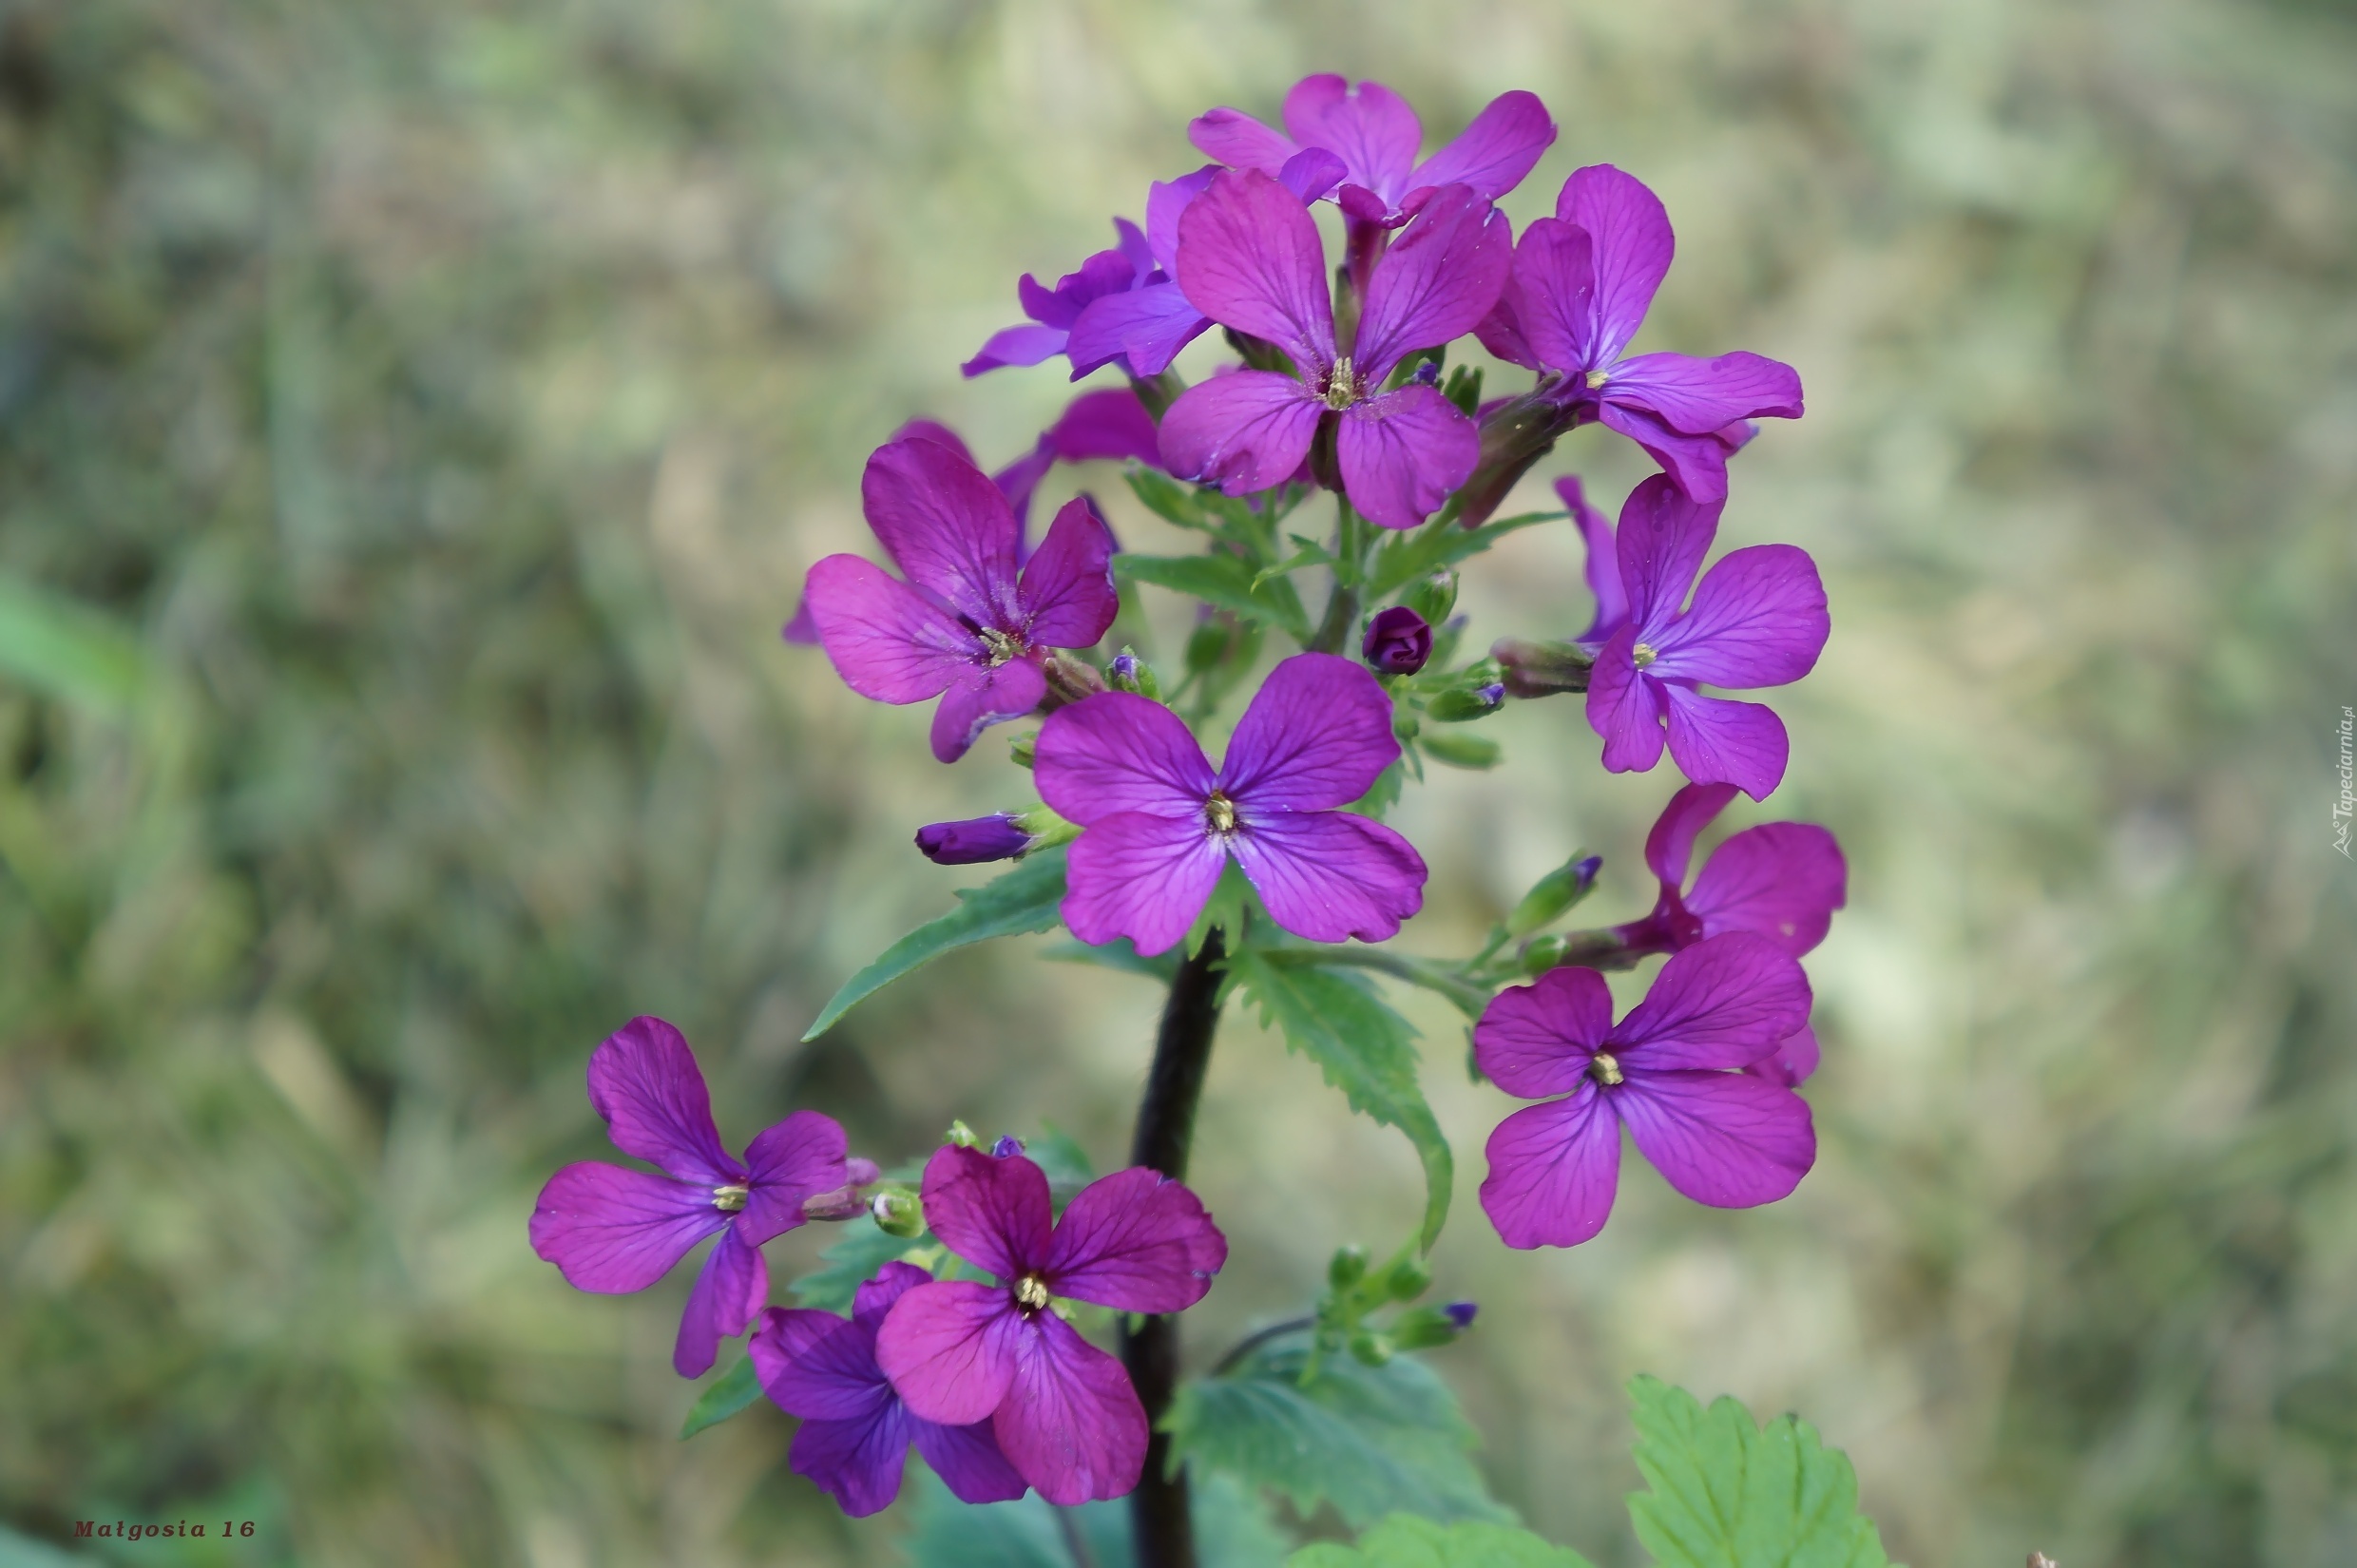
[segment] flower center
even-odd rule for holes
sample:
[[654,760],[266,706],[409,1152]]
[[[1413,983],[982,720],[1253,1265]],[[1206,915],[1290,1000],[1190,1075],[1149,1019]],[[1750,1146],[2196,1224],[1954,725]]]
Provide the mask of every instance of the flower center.
[[1632,659],[1634,666],[1638,669],[1647,668],[1658,656],[1658,651],[1646,643],[1638,642],[1632,649]]
[[1359,399],[1363,389],[1348,355],[1338,358],[1329,373],[1322,392],[1325,407],[1336,411],[1345,410]]
[[1207,824],[1213,832],[1224,836],[1233,834],[1236,831],[1237,819],[1235,804],[1222,793],[1215,790],[1207,798],[1204,808],[1204,816]]
[[1621,1084],[1624,1080],[1624,1076],[1616,1059],[1608,1053],[1599,1052],[1591,1060],[1589,1074],[1601,1086],[1612,1086]]
[[1042,1279],[1037,1274],[1025,1274],[1017,1280],[1014,1289],[1015,1298],[1019,1306],[1027,1311],[1035,1312],[1045,1308],[1049,1301],[1049,1291]]
[[1023,650],[1024,645],[1021,640],[1007,633],[992,627],[982,627],[979,632],[987,653],[987,666],[993,668],[999,667],[1018,657]]
[[1608,372],[1600,369],[1586,371],[1584,378],[1587,389],[1596,390],[1604,386],[1609,378]]
[[749,1186],[741,1184],[731,1184],[713,1188],[712,1203],[716,1209],[725,1212],[738,1212],[745,1208],[749,1199]]

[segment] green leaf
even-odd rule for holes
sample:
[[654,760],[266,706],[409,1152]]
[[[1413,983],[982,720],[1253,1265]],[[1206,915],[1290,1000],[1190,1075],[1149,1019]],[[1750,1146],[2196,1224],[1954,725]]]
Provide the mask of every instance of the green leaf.
[[1175,975],[1179,962],[1177,954],[1168,952],[1151,958],[1139,955],[1131,939],[1119,938],[1109,943],[1094,946],[1072,942],[1056,943],[1042,950],[1039,956],[1046,961],[1086,965],[1156,979],[1167,985]]
[[1097,1178],[1092,1163],[1084,1149],[1069,1135],[1043,1121],[1041,1136],[1025,1140],[1025,1155],[1041,1167],[1049,1181],[1053,1204],[1059,1213],[1074,1195]]
[[751,1356],[743,1354],[726,1373],[704,1389],[687,1415],[680,1433],[682,1441],[738,1414],[762,1397],[762,1389]]
[[846,1221],[846,1236],[820,1253],[823,1267],[791,1281],[789,1287],[801,1306],[846,1313],[852,1307],[857,1286],[872,1277],[882,1265],[936,1244],[925,1233],[913,1238],[895,1237],[879,1229],[871,1218]]
[[1293,583],[1280,576],[1258,582],[1259,574],[1251,564],[1236,556],[1222,554],[1180,557],[1153,557],[1122,552],[1112,557],[1115,573],[1121,580],[1147,583],[1195,597],[1238,614],[1274,623],[1298,641],[1306,641],[1312,628]]
[[1469,1454],[1477,1440],[1447,1386],[1415,1356],[1400,1355],[1377,1368],[1345,1358],[1327,1358],[1305,1385],[1306,1348],[1264,1348],[1228,1374],[1183,1385],[1162,1425],[1189,1463],[1278,1491],[1305,1515],[1328,1501],[1355,1527],[1402,1510],[1436,1519],[1511,1521],[1511,1512],[1490,1499]]
[[1492,522],[1474,529],[1465,529],[1447,514],[1414,531],[1391,534],[1377,551],[1370,570],[1368,591],[1370,600],[1378,599],[1438,568],[1485,551],[1505,535],[1538,524],[1565,518],[1569,513],[1556,510],[1527,513]]
[[135,637],[110,618],[34,583],[0,574],[0,671],[48,696],[110,717],[129,710],[149,681],[146,654]]
[[1410,1515],[1393,1515],[1361,1536],[1354,1548],[1326,1541],[1305,1547],[1287,1559],[1286,1568],[1591,1568],[1586,1559],[1571,1549],[1553,1545],[1525,1530],[1495,1524],[1468,1522],[1447,1526]]
[[802,1038],[805,1042],[817,1038],[860,1002],[893,980],[955,948],[1001,936],[1044,931],[1058,924],[1058,908],[1065,890],[1065,851],[1058,847],[1030,853],[1011,870],[979,889],[958,889],[959,908],[906,935],[843,985]]
[[1264,953],[1248,948],[1230,957],[1228,974],[1258,1003],[1263,1023],[1281,1029],[1290,1047],[1316,1061],[1328,1081],[1344,1092],[1352,1109],[1404,1132],[1415,1148],[1427,1176],[1428,1199],[1420,1244],[1428,1251],[1445,1222],[1454,1180],[1451,1152],[1422,1092],[1412,1026],[1375,995],[1370,985],[1357,976],[1320,967],[1272,964]]
[[[1129,1509],[1126,1500],[1087,1503],[1071,1509],[1057,1509],[1033,1493],[1009,1502],[975,1506],[957,1500],[937,1478],[912,1464],[914,1529],[906,1545],[910,1568],[1074,1568],[1075,1558],[1062,1532],[1067,1524],[1085,1545],[1099,1568],[1134,1568]],[[1287,1545],[1259,1501],[1230,1477],[1198,1477],[1193,1490],[1198,1568],[1280,1568]]]
[[1758,1429],[1745,1407],[1732,1398],[1718,1398],[1706,1411],[1693,1395],[1642,1374],[1630,1384],[1638,1438],[1634,1457],[1651,1490],[1628,1499],[1635,1533],[1662,1568],[1888,1568],[1876,1526],[1858,1512],[1855,1474],[1845,1454],[1824,1447],[1816,1431],[1788,1413]]
[[1216,532],[1218,525],[1204,511],[1199,491],[1182,484],[1159,470],[1140,465],[1130,467],[1123,476],[1133,492],[1150,510],[1181,527]]

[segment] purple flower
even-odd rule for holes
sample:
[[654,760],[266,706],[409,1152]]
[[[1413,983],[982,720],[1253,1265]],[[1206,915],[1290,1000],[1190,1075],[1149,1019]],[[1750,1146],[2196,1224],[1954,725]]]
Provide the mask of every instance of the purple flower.
[[639,1017],[606,1039],[592,1055],[587,1073],[589,1099],[622,1152],[660,1166],[663,1176],[596,1162],[574,1163],[558,1172],[543,1189],[529,1225],[531,1246],[577,1289],[604,1293],[635,1292],[658,1282],[700,1240],[719,1234],[690,1294],[674,1348],[673,1367],[682,1377],[699,1377],[712,1366],[719,1339],[743,1332],[767,1299],[767,1275],[760,1246],[805,1222],[804,1200],[846,1185],[845,1134],[837,1123],[817,1112],[800,1111],[754,1138],[741,1162],[726,1154],[716,1129],[703,1079],[681,1034],[661,1018]]
[[1113,388],[1081,394],[1073,399],[1056,424],[1042,433],[1031,451],[998,471],[993,477],[1020,522],[1026,518],[1033,492],[1053,464],[1132,457],[1156,468],[1161,468],[1157,423],[1128,388]]
[[[1009,327],[993,335],[961,370],[969,378],[1005,366],[1030,366],[1065,352],[1070,332],[1085,306],[1102,297],[1129,291],[1140,285],[1154,267],[1144,234],[1133,222],[1115,218],[1118,247],[1088,256],[1077,272],[1061,277],[1053,290],[1045,289],[1027,273],[1019,280],[1018,297],[1031,324]],[[1074,379],[1086,373],[1076,368]]]
[[1586,697],[1586,717],[1604,742],[1602,763],[1609,772],[1647,772],[1659,760],[1664,739],[1679,769],[1695,783],[1733,783],[1757,800],[1773,792],[1784,774],[1790,745],[1780,719],[1765,705],[1701,697],[1700,682],[1736,690],[1779,685],[1798,679],[1811,669],[1830,630],[1824,591],[1810,555],[1793,545],[1769,545],[1734,550],[1694,581],[1714,538],[1722,502],[1697,503],[1681,493],[1670,476],[1658,473],[1631,493],[1621,511],[1615,550],[1625,610],[1596,654]]
[[938,865],[980,864],[1017,857],[1030,848],[1035,836],[1024,829],[1013,814],[1001,813],[980,818],[931,824],[919,829],[913,838],[922,854]]
[[943,762],[962,756],[985,726],[1030,713],[1046,692],[1042,648],[1088,648],[1103,635],[1119,607],[1110,569],[1111,535],[1084,496],[1061,509],[1041,546],[1017,574],[1019,526],[1003,494],[975,468],[940,442],[914,436],[888,444],[871,456],[862,484],[867,521],[909,580],[903,583],[859,556],[834,555],[812,566],[805,587],[810,615],[832,662],[853,690],[875,700],[904,704],[942,696],[931,728],[932,752]]
[[899,1492],[907,1448],[912,1443],[955,1496],[972,1504],[1020,1498],[1027,1487],[1001,1451],[987,1421],[948,1426],[911,1415],[876,1361],[877,1334],[891,1308],[912,1289],[931,1283],[932,1275],[915,1265],[891,1261],[858,1289],[850,1319],[817,1310],[769,1308],[748,1348],[763,1389],[779,1407],[802,1420],[790,1448],[789,1466],[834,1497],[847,1516],[867,1517],[888,1505]]
[[1432,629],[1423,617],[1410,607],[1398,605],[1382,610],[1371,620],[1362,644],[1362,656],[1368,664],[1384,674],[1406,676],[1420,672],[1431,654]]
[[1584,967],[1557,968],[1494,998],[1474,1028],[1475,1060],[1494,1083],[1521,1099],[1565,1096],[1514,1112],[1496,1128],[1485,1146],[1490,1169],[1480,1200],[1507,1246],[1577,1246],[1596,1234],[1607,1220],[1617,1187],[1622,1124],[1671,1186],[1693,1200],[1718,1207],[1751,1207],[1787,1196],[1813,1163],[1815,1141],[1809,1105],[1782,1082],[1741,1071],[1772,1054],[1807,1021],[1811,993],[1797,961],[1759,936],[1739,932],[1707,940],[1670,958],[1641,1003],[1615,1026],[1609,989],[1600,974]]
[[1384,941],[1420,908],[1427,867],[1402,835],[1369,817],[1335,809],[1360,798],[1399,754],[1389,699],[1371,674],[1342,657],[1312,653],[1288,658],[1271,673],[1236,727],[1221,769],[1215,773],[1195,738],[1170,709],[1138,695],[1108,693],[1052,713],[1039,736],[1033,776],[1047,805],[1085,829],[1071,848],[1063,918],[1077,938],[1092,945],[1130,936],[1140,954],[1159,954],[1184,936],[1209,899],[1230,855],[1236,859],[1279,927],[1315,942]]
[[876,1341],[877,1359],[910,1413],[953,1427],[989,1421],[998,1444],[1020,1476],[1050,1502],[1064,1506],[1124,1495],[1139,1482],[1149,1436],[1143,1409],[1120,1361],[1087,1343],[1050,1305],[1059,1295],[1137,1313],[1173,1313],[1198,1302],[1226,1258],[1226,1241],[1194,1193],[1143,1166],[1123,1170],[1090,1184],[1053,1220],[1047,1176],[1030,1158],[949,1145],[935,1152],[925,1172],[921,1201],[933,1233],[951,1252],[999,1277],[996,1285],[961,1281],[918,1284],[893,1306]]
[[1282,185],[1255,170],[1223,173],[1187,210],[1179,224],[1178,282],[1189,299],[1216,321],[1273,344],[1290,357],[1295,373],[1244,370],[1198,383],[1181,395],[1163,416],[1159,443],[1170,472],[1217,484],[1232,496],[1265,489],[1288,480],[1308,457],[1322,424],[1331,425],[1340,484],[1359,511],[1385,527],[1412,527],[1472,473],[1481,447],[1475,425],[1433,387],[1412,382],[1384,392],[1384,379],[1408,354],[1454,339],[1488,313],[1510,265],[1510,226],[1486,200],[1463,183],[1445,186],[1426,199],[1416,218],[1372,271],[1353,341],[1347,349],[1337,343],[1321,242],[1313,220]]
[[1531,222],[1517,249],[1511,277],[1494,312],[1478,328],[1483,344],[1503,359],[1562,376],[1556,394],[1575,416],[1596,418],[1643,446],[1697,503],[1724,500],[1727,455],[1750,437],[1747,420],[1762,416],[1799,417],[1803,411],[1801,383],[1791,367],[1751,353],[1735,353],[1710,359],[1664,353],[1623,358],[1671,262],[1675,238],[1660,201],[1641,182],[1609,164],[1576,170],[1559,195],[1556,217]]

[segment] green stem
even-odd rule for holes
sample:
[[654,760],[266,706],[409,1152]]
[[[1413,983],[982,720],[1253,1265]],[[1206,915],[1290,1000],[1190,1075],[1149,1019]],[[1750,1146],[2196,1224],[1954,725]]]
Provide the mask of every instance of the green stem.
[[1364,582],[1365,529],[1347,502],[1338,498],[1339,513],[1336,540],[1334,581],[1323,619],[1305,647],[1306,651],[1341,654],[1357,621],[1362,605],[1361,585]]

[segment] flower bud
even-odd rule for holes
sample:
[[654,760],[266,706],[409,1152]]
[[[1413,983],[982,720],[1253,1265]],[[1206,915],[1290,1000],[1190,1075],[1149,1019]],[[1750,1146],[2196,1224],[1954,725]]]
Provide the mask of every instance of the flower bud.
[[1376,1367],[1386,1365],[1393,1357],[1396,1348],[1389,1335],[1362,1329],[1349,1340],[1349,1350],[1352,1357],[1368,1367]]
[[1329,1285],[1337,1292],[1349,1291],[1357,1285],[1367,1272],[1367,1259],[1364,1251],[1356,1246],[1346,1246],[1337,1250],[1329,1264]]
[[1495,766],[1502,757],[1502,748],[1496,740],[1484,736],[1440,731],[1423,736],[1422,744],[1425,753],[1435,760],[1451,766],[1473,770],[1483,770]]
[[1032,730],[1015,734],[1009,737],[1009,752],[1011,760],[1017,765],[1028,769],[1034,765],[1034,760],[1038,731]]
[[1442,1310],[1460,1332],[1469,1329],[1478,1315],[1478,1305],[1470,1300],[1462,1300],[1447,1304]]
[[862,1157],[848,1157],[845,1163],[846,1185],[856,1187],[871,1185],[879,1179],[881,1173],[876,1161]]
[[1019,857],[1033,846],[1034,838],[1011,813],[996,813],[987,817],[931,824],[919,829],[914,836],[915,845],[930,860],[939,865],[977,864]]
[[992,1146],[990,1151],[993,1157],[1001,1159],[1022,1155],[1025,1146],[1022,1140],[1010,1135],[1003,1135]]
[[1525,894],[1504,923],[1509,937],[1523,938],[1555,920],[1581,900],[1591,890],[1602,861],[1600,855],[1578,856],[1539,880]]
[[1389,1272],[1388,1292],[1391,1300],[1404,1302],[1413,1299],[1429,1288],[1431,1277],[1428,1267],[1419,1258],[1411,1255],[1393,1264]]
[[1106,690],[1105,681],[1092,665],[1066,652],[1059,650],[1044,659],[1040,666],[1047,683],[1043,706],[1048,710],[1076,703]]
[[1446,1307],[1416,1309],[1402,1314],[1388,1329],[1389,1337],[1399,1350],[1411,1350],[1435,1348],[1453,1343],[1472,1322],[1475,1310],[1471,1302],[1459,1302]]
[[926,1224],[920,1200],[916,1195],[904,1188],[893,1187],[880,1190],[871,1199],[870,1212],[877,1227],[888,1234],[904,1239],[913,1239],[924,1233]]
[[945,1134],[944,1140],[948,1144],[967,1148],[978,1147],[981,1141],[968,1125],[961,1119],[954,1119]]
[[1107,667],[1106,679],[1112,689],[1143,696],[1159,701],[1163,697],[1159,681],[1151,666],[1138,657],[1132,649],[1125,646]]
[[1428,621],[1436,625],[1447,621],[1456,603],[1460,578],[1454,569],[1444,567],[1418,581],[1402,595],[1402,603],[1413,609]]
[[1490,656],[1502,666],[1504,686],[1510,696],[1524,699],[1557,694],[1584,692],[1587,688],[1594,656],[1573,644],[1505,639],[1493,643]]
[[1430,656],[1433,631],[1427,620],[1414,609],[1403,604],[1385,609],[1373,617],[1363,641],[1362,652],[1366,662],[1380,674],[1407,676],[1420,672]]
[[1462,722],[1486,717],[1502,707],[1505,698],[1505,686],[1495,682],[1478,687],[1440,692],[1427,702],[1427,716],[1442,722]]

